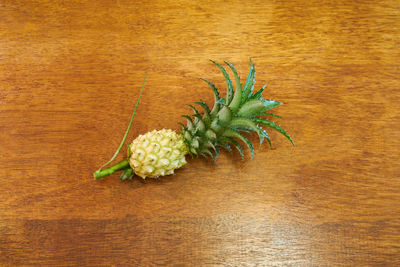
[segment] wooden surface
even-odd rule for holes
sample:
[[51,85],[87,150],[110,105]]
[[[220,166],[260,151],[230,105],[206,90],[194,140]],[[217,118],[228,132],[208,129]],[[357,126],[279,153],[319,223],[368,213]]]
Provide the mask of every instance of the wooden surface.
[[[377,266],[400,266],[400,110],[400,1],[193,1],[6,1],[0,1],[0,261],[2,266]],[[202,99],[211,104],[213,98],[211,90],[199,78],[209,78],[225,93],[225,83],[219,71],[208,59],[232,61],[243,77],[247,74],[250,56],[256,65],[256,87],[270,83],[263,96],[287,103],[276,109],[276,113],[286,118],[280,123],[292,136],[296,144],[294,149],[285,138],[270,130],[273,147],[255,145],[254,160],[240,161],[240,157],[222,154],[215,165],[209,165],[202,159],[193,159],[173,176],[145,183],[139,181],[121,182],[116,175],[100,181],[93,181],[92,172],[113,155],[125,130],[146,70],[148,79],[129,139],[153,129],[169,128],[178,129],[182,114],[190,113],[190,108],[184,105]]]

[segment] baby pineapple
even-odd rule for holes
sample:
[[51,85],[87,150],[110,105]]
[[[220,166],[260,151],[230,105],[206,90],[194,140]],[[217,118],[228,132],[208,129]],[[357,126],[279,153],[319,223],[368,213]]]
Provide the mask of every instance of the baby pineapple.
[[147,177],[154,178],[161,176],[173,174],[175,169],[179,168],[186,164],[185,156],[188,152],[188,148],[184,141],[184,138],[179,134],[172,130],[163,129],[158,131],[154,130],[143,135],[139,135],[132,143],[129,148],[130,152],[129,163],[135,174],[143,178],[143,179]]
[[[117,171],[122,170],[121,180],[131,179],[134,173],[144,179],[147,177],[152,178],[173,174],[175,169],[179,168],[186,164],[185,155],[211,157],[215,161],[219,154],[219,148],[222,147],[231,152],[231,146],[236,147],[243,159],[244,155],[240,141],[247,145],[253,158],[253,146],[249,139],[243,135],[243,132],[256,132],[261,144],[265,138],[271,146],[269,135],[262,127],[269,127],[284,135],[294,145],[290,136],[278,125],[264,117],[281,117],[266,111],[283,104],[277,101],[264,99],[262,95],[265,85],[257,92],[253,92],[255,80],[255,68],[250,59],[250,70],[246,82],[242,86],[238,73],[232,64],[225,62],[232,72],[235,79],[235,91],[229,75],[221,65],[212,61],[221,71],[227,83],[227,92],[225,98],[221,98],[217,89],[210,81],[203,79],[211,88],[214,94],[214,104],[211,109],[204,101],[195,102],[204,110],[201,114],[193,105],[189,105],[193,110],[193,116],[183,115],[187,120],[186,126],[182,124],[182,130],[178,133],[172,130],[163,129],[158,131],[154,130],[136,138],[129,147],[128,154],[128,159],[104,170],[100,169],[93,174],[96,179],[109,175]],[[123,145],[130,128],[140,98],[140,95],[121,145],[108,164],[114,159]]]

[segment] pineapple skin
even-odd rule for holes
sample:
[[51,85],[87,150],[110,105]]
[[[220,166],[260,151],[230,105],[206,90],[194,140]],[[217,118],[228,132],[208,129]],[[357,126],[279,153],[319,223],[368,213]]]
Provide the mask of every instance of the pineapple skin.
[[163,129],[161,130],[154,130],[143,135],[139,135],[130,145],[128,155],[129,159],[129,163],[135,174],[143,178],[157,178],[161,176],[173,174],[175,169],[179,168],[186,164],[185,155],[189,153],[189,151],[182,134],[179,134],[172,130],[168,129]]

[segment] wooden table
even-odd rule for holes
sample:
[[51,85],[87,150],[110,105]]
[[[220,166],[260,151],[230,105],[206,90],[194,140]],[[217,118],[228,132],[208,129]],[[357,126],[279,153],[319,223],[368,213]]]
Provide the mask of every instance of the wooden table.
[[[400,266],[400,110],[400,1],[180,1],[6,1],[0,3],[0,266],[373,266]],[[232,61],[243,78],[248,74],[250,56],[256,66],[256,88],[269,83],[263,96],[287,103],[275,109],[285,120],[275,119],[291,134],[296,144],[295,148],[280,134],[270,131],[273,147],[259,146],[254,135],[255,157],[241,162],[239,154],[222,153],[214,166],[201,158],[189,159],[189,164],[172,176],[142,182],[137,177],[132,181],[121,182],[116,175],[97,181],[93,180],[92,173],[114,153],[125,131],[144,76],[148,71],[148,79],[129,139],[151,130],[164,128],[179,129],[178,122],[185,122],[181,115],[192,112],[186,105],[202,99],[211,104],[213,100],[212,91],[199,78],[209,78],[225,93],[225,83],[219,71],[208,59]]]

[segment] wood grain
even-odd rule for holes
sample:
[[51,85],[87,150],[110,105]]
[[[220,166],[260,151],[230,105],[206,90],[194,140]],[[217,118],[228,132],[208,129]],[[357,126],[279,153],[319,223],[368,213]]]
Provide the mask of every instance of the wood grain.
[[[0,264],[6,266],[376,266],[400,266],[400,179],[400,111],[400,6],[398,1],[111,1],[3,1],[0,7]],[[239,156],[222,154],[213,166],[200,159],[193,159],[173,176],[157,180],[121,182],[116,175],[100,181],[93,181],[92,173],[113,154],[125,130],[145,72],[150,73],[129,139],[153,129],[168,128],[177,129],[182,115],[191,112],[186,104],[202,99],[209,103],[213,100],[212,92],[199,78],[209,78],[224,92],[225,85],[221,74],[207,59],[232,61],[244,78],[248,70],[250,56],[256,64],[256,87],[269,84],[264,96],[287,103],[277,109],[277,114],[286,117],[280,123],[292,136],[296,144],[294,149],[284,137],[270,131],[274,149],[256,145],[254,160],[241,161]]]

